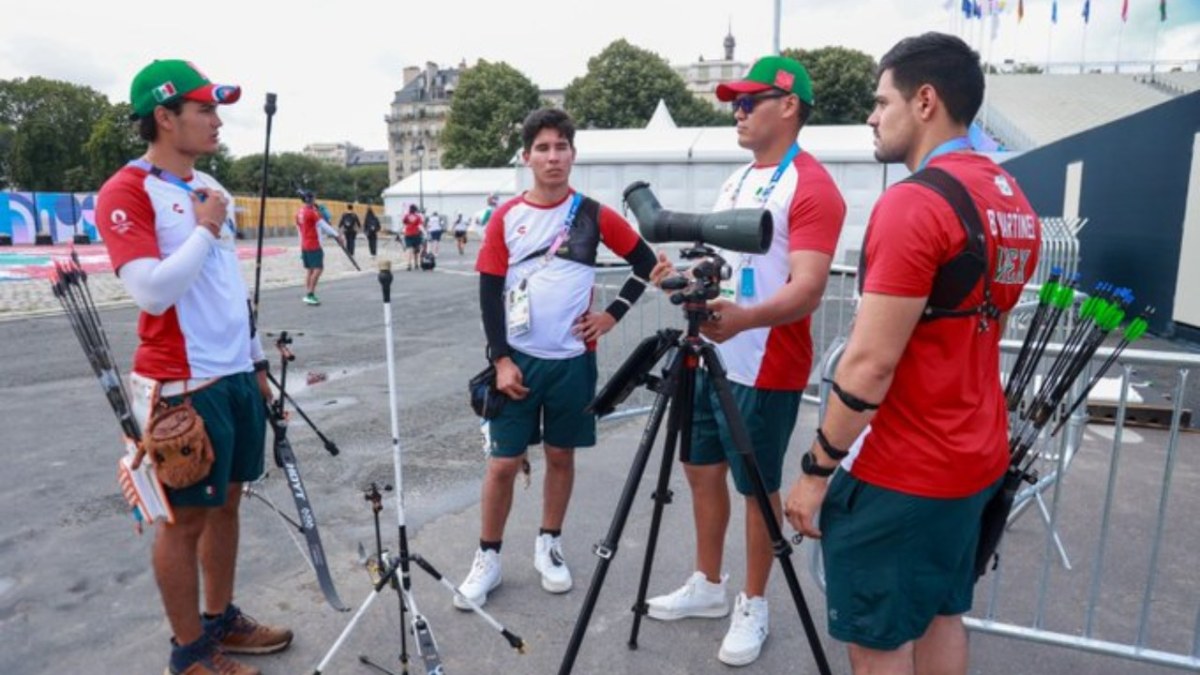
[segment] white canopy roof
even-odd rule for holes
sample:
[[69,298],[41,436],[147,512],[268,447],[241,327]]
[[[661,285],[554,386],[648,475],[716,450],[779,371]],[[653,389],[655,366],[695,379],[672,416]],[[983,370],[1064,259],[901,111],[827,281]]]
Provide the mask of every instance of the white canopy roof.
[[384,197],[410,196],[417,195],[422,191],[426,196],[443,195],[484,195],[494,193],[505,195],[513,194],[516,186],[516,173],[510,166],[501,168],[425,170],[422,177],[419,172],[406,177],[383,192]]

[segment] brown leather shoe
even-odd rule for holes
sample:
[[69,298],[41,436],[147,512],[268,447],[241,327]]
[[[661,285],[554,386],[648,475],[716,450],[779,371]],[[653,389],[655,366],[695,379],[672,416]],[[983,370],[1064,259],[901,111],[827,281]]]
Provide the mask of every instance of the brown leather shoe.
[[230,657],[219,649],[214,649],[207,657],[193,663],[185,670],[177,672],[168,667],[164,675],[261,675],[261,671],[257,668],[249,666]]
[[262,624],[240,611],[236,606],[231,605],[222,621],[223,626],[217,629],[213,636],[222,651],[231,654],[268,654],[282,651],[290,645],[293,639],[292,630]]

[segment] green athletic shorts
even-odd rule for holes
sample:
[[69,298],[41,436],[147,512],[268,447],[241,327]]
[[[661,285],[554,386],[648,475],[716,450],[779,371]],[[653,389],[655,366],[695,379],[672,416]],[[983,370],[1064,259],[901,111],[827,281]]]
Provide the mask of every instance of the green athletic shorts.
[[[262,475],[264,468],[264,447],[266,427],[266,411],[255,373],[240,373],[220,378],[214,383],[189,395],[193,406],[204,422],[206,431],[211,441],[215,457],[209,476],[198,484],[178,490],[166,488],[168,500],[173,506],[217,507],[224,504],[229,483],[253,481]],[[170,397],[164,400],[174,404],[183,397]]]
[[576,357],[559,360],[543,359],[513,351],[511,357],[522,373],[523,383],[530,390],[526,398],[507,402],[497,417],[491,420],[489,430],[492,443],[491,455],[497,457],[518,457],[524,454],[528,446],[541,442],[564,449],[594,446],[596,441],[596,420],[594,415],[583,411],[594,396],[598,377],[595,352],[586,352]]
[[829,633],[838,640],[877,650],[893,650],[923,635],[935,617],[963,614],[971,609],[975,582],[974,563],[983,507],[999,485],[999,481],[972,496],[955,499],[917,497],[866,483],[840,469],[832,480],[820,513],[819,524],[826,582]]
[[[781,487],[783,462],[797,418],[802,396],[801,391],[786,391],[764,390],[729,382],[733,397],[752,441],[754,455],[768,493],[777,492]],[[710,465],[728,461],[737,491],[743,495],[753,495],[753,485],[746,468],[734,445],[726,417],[721,410],[717,394],[705,369],[697,372],[693,411],[692,438],[689,463],[695,465]]]
[[323,249],[318,249],[311,251],[301,251],[302,262],[305,269],[323,269]]

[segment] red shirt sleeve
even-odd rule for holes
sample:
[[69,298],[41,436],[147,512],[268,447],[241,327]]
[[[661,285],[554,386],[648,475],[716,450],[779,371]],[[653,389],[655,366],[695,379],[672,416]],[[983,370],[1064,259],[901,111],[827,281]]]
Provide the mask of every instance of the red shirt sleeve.
[[638,244],[640,237],[630,224],[616,212],[607,206],[601,205],[599,211],[599,223],[600,237],[604,244],[614,253],[622,257],[628,256]]
[[836,185],[823,168],[812,159],[813,167],[797,162],[798,186],[789,208],[788,220],[789,236],[789,252],[809,250],[834,256],[847,210],[845,203]]
[[113,269],[119,274],[120,268],[129,261],[141,258],[161,258],[157,237],[154,211],[149,198],[143,187],[144,173],[128,169],[119,172],[106,182],[98,194],[95,218],[95,222],[109,255]]
[[476,272],[501,276],[506,276],[509,262],[509,253],[505,236],[505,221],[510,204],[516,202],[510,202],[495,211],[489,219],[485,227],[484,240],[477,257],[476,266]]
[[938,269],[962,245],[963,235],[956,216],[948,203],[917,185],[898,185],[887,191],[876,205],[869,220],[864,249],[867,258],[863,291],[907,297],[928,297]]

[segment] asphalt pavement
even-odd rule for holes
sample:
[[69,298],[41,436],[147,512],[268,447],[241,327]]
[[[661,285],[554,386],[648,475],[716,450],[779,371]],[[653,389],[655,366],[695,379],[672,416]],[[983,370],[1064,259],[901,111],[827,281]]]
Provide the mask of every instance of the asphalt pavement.
[[[0,674],[160,673],[165,665],[169,635],[149,565],[150,534],[135,536],[114,479],[119,430],[64,317],[51,314],[0,320],[0,406],[4,467],[0,478]],[[268,341],[285,329],[294,339],[288,391],[341,452],[331,457],[304,423],[294,418],[290,432],[342,600],[357,608],[371,590],[357,548],[373,549],[374,529],[365,487],[395,483],[384,351],[383,305],[375,271],[366,263],[362,274],[339,268],[319,289],[322,306],[306,306],[286,263],[300,264],[290,251],[278,257],[278,278],[262,295],[260,325]],[[478,536],[478,493],[484,466],[480,428],[466,405],[465,381],[484,364],[472,255],[459,257],[449,241],[434,272],[396,270],[392,297],[405,517],[413,549],[455,583],[467,573]],[[531,487],[518,485],[504,545],[504,581],[485,609],[529,645],[521,655],[481,619],[451,608],[450,594],[420,569],[411,574],[417,608],[428,617],[447,673],[557,673],[599,559],[591,551],[611,527],[647,418],[602,423],[598,447],[579,451],[576,488],[563,538],[576,586],[564,596],[544,593],[531,563],[541,504],[541,457],[535,449]],[[1104,559],[1097,636],[1131,642],[1136,637],[1152,532],[1168,439],[1160,430],[1127,431],[1114,527],[1105,558],[1096,558],[1097,499],[1107,483],[1110,427],[1092,426],[1063,490],[1058,518],[1074,570],[1050,565],[1044,626],[1078,634],[1096,559]],[[627,645],[652,510],[649,495],[660,466],[660,449],[655,447],[610,565],[573,671],[577,673],[722,673],[732,671],[715,659],[728,620],[643,621],[636,651]],[[351,617],[325,605],[312,572],[278,516],[256,500],[244,504],[236,602],[263,621],[287,623],[297,631],[296,643],[283,654],[245,659],[269,673],[311,673]],[[1195,563],[1200,458],[1196,436],[1184,434],[1178,447],[1147,637],[1150,647],[1189,652],[1200,598],[1200,574]],[[971,673],[1177,673],[1161,667],[983,634],[973,634]],[[1031,510],[1008,536],[997,619],[1029,624],[1037,610],[1046,530]],[[771,634],[762,657],[744,673],[817,673],[783,575],[776,569],[769,588]],[[357,659],[363,653],[399,673],[400,630],[395,594],[385,593],[373,604],[325,673],[370,673]],[[651,594],[674,589],[692,570],[691,500],[677,464],[670,477],[675,499],[665,510],[650,583]],[[811,542],[803,542],[791,557],[835,673],[849,672],[843,649],[824,634],[824,597],[810,569]],[[118,298],[101,314],[120,364],[130,363],[137,313]],[[743,578],[742,506],[735,503],[725,559],[733,590]],[[784,476],[796,476],[800,448],[812,440],[816,409],[803,407]],[[286,514],[294,511],[282,477],[268,459],[269,475],[261,491]],[[382,519],[384,546],[396,550],[396,491],[386,492]],[[640,336],[621,334],[603,347],[611,364]],[[990,585],[979,584],[978,614],[982,616]]]

